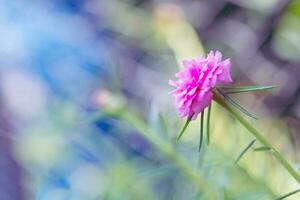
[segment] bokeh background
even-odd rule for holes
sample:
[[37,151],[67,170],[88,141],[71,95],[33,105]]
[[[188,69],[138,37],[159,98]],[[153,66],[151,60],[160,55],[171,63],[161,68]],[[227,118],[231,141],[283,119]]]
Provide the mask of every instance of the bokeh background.
[[[183,170],[172,155],[180,156],[184,163],[199,174],[219,199],[238,200],[274,199],[300,187],[268,152],[248,152],[237,165],[234,161],[241,151],[254,137],[217,105],[213,104],[211,144],[198,153],[199,121],[192,122],[180,143],[175,142],[176,135],[185,121],[178,117],[172,102],[168,81],[180,67],[180,61],[207,53],[210,49],[222,51],[225,58],[230,57],[233,63],[233,74],[235,85],[277,85],[277,90],[252,94],[233,95],[233,98],[259,117],[257,121],[249,119],[282,152],[295,168],[299,168],[300,84],[300,0],[190,0],[180,1],[140,0],[0,0],[0,160],[0,200],[89,200],[174,199],[207,199],[204,194],[207,189],[199,189],[195,183],[189,180],[189,173]],[[118,116],[119,110],[131,113],[125,119]],[[117,115],[111,116],[103,110],[117,110]],[[168,154],[163,148],[173,146],[173,154]],[[294,195],[288,199],[300,199],[300,195]],[[156,140],[162,141],[155,145]]]

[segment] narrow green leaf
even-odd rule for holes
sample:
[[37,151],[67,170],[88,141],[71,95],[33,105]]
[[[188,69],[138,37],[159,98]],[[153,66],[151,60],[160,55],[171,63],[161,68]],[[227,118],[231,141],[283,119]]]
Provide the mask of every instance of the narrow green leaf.
[[218,90],[220,93],[224,98],[226,100],[233,106],[246,115],[252,118],[257,120],[258,118],[252,114],[236,102],[226,94],[225,94],[220,90]]
[[276,199],[277,200],[281,200],[286,198],[290,196],[299,192],[300,192],[300,189],[296,189],[298,190],[293,191],[282,196]]
[[222,86],[218,87],[224,89],[226,94],[240,93],[247,92],[252,92],[259,91],[270,90],[275,88],[278,86],[242,86],[238,87],[224,86]]
[[262,146],[262,147],[255,148],[254,151],[270,151],[271,149],[271,148],[266,146]]
[[211,112],[212,102],[208,108],[207,119],[207,125],[206,123],[207,127],[206,126],[207,130],[206,128],[207,133],[207,145],[209,145],[210,141],[210,118]]
[[255,142],[256,140],[255,139],[251,141],[240,154],[237,158],[235,162],[236,163],[240,162],[239,161],[244,155],[251,147]]
[[179,140],[187,128],[192,118],[191,116],[190,118],[188,118],[183,127],[181,131],[180,132],[180,133],[177,138],[177,141],[179,141]]
[[201,150],[203,139],[203,130],[204,116],[204,111],[201,112],[200,125],[200,136],[199,147],[198,151],[200,152]]
[[258,118],[252,114],[247,110],[231,98],[229,96],[225,95],[224,94],[225,99],[231,103],[231,105],[232,105],[242,112],[246,115],[252,118],[257,120]]

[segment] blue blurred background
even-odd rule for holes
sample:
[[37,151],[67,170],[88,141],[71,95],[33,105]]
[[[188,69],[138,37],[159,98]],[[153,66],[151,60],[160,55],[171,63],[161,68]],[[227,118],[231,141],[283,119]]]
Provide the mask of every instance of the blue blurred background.
[[[125,104],[153,129],[162,132],[160,115],[167,119],[169,135],[159,135],[171,144],[182,122],[177,116],[167,92],[171,90],[167,83],[178,69],[180,60],[197,56],[211,49],[219,49],[233,61],[233,76],[236,84],[278,85],[277,91],[236,97],[241,102],[267,120],[269,125],[261,123],[262,129],[266,130],[296,166],[299,160],[300,74],[300,0],[192,0],[180,1],[134,0],[0,0],[0,129],[0,200],[35,199],[39,200],[150,199],[202,199],[178,173],[178,169],[168,162],[148,141],[122,120],[109,116],[96,117],[103,107],[118,106]],[[239,151],[227,142],[225,146],[214,143],[207,162],[212,164],[217,189],[220,199],[270,199],[293,188],[296,184],[288,181],[290,177],[275,167],[272,160],[265,170],[276,176],[271,178],[264,172],[251,172],[253,162],[244,163],[245,170],[234,166],[232,162]],[[193,162],[197,156],[197,148],[192,135],[181,147],[180,152]],[[256,168],[263,168],[261,163],[269,162],[270,157],[256,164]],[[221,131],[225,123],[220,123],[215,129]],[[240,189],[240,182],[250,187]],[[209,166],[203,166],[204,174]],[[215,139],[216,143],[226,141]],[[278,141],[278,135],[283,138]]]

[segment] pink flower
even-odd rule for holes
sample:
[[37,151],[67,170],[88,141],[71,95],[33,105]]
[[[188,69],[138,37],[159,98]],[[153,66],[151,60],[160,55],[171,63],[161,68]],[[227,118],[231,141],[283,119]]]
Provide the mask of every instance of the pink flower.
[[210,105],[213,97],[212,90],[217,84],[224,84],[231,83],[232,79],[230,74],[231,64],[230,59],[222,60],[222,53],[218,51],[215,52],[211,51],[206,58],[199,58],[191,60],[184,60],[183,63],[184,69],[176,73],[177,81],[170,80],[169,84],[177,88],[170,93],[174,96],[175,101],[175,105],[178,109],[180,117],[186,117],[196,119],[197,115]]

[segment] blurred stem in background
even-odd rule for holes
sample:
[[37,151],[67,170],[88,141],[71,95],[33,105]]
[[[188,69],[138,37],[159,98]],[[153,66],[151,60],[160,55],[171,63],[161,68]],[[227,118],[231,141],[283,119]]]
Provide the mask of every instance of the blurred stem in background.
[[187,163],[187,161],[176,152],[174,148],[171,144],[164,141],[158,137],[156,133],[134,114],[126,109],[120,110],[105,110],[105,114],[116,117],[122,119],[130,124],[134,128],[154,146],[168,159],[177,167],[179,171],[197,187],[203,193],[206,198],[204,199],[217,199],[216,194],[214,190],[202,177],[199,171],[196,171],[191,165]]

